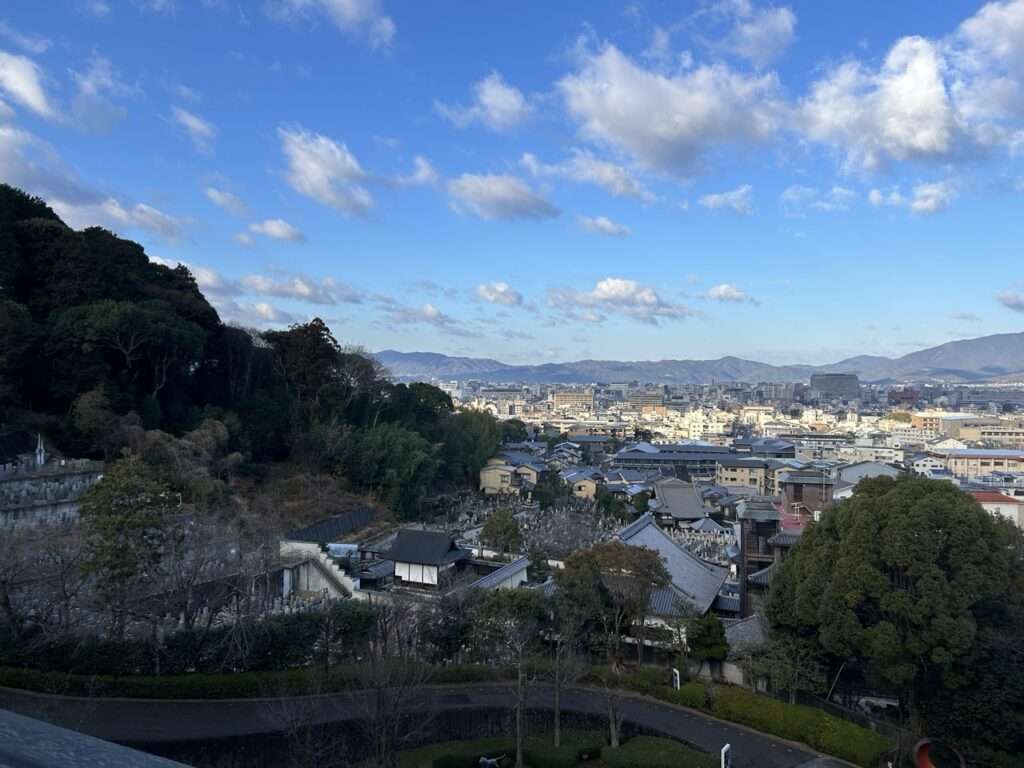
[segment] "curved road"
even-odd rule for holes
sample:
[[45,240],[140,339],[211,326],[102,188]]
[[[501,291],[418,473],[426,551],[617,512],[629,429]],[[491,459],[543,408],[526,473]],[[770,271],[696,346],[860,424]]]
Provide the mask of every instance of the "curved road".
[[[290,701],[312,706],[315,722],[340,722],[359,719],[362,712],[352,693],[341,693],[277,702],[267,699],[203,700],[162,700],[62,697],[0,688],[0,707],[111,741],[138,744],[198,740],[279,732],[281,717]],[[726,743],[731,743],[735,768],[792,768],[813,763],[816,768],[839,767],[849,765],[835,759],[823,759],[809,748],[766,735],[689,710],[635,694],[620,693],[618,705],[625,722],[687,742],[714,754]],[[502,684],[433,686],[418,692],[412,706],[434,710],[509,709],[514,701],[514,687]],[[606,703],[602,690],[577,687],[562,692],[563,710],[606,717]],[[529,689],[529,707],[551,708],[552,688],[537,684]]]

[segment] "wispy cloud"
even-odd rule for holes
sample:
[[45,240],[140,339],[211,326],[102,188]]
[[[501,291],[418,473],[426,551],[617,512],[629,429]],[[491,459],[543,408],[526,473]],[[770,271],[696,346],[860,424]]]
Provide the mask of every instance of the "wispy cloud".
[[513,176],[488,174],[467,174],[462,175],[448,183],[448,191],[453,209],[460,213],[473,215],[484,220],[543,219],[557,217],[560,213],[559,209],[535,192],[523,181]]

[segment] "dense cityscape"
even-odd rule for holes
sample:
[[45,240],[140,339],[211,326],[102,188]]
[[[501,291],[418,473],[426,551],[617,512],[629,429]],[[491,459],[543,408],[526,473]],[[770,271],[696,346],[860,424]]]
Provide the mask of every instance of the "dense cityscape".
[[1017,255],[1024,176],[1024,0],[842,4],[725,0],[660,3],[411,3],[398,0],[14,0],[0,9],[0,766],[275,768],[1009,768],[1024,765],[1024,292]]

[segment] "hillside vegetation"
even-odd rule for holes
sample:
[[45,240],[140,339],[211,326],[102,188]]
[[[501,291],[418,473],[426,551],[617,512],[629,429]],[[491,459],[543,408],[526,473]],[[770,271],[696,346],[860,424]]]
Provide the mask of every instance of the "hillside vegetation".
[[449,396],[425,384],[392,384],[379,364],[359,349],[341,345],[319,318],[286,330],[260,331],[223,324],[187,269],[152,263],[141,246],[97,227],[78,232],[66,226],[46,204],[6,185],[0,187],[0,426],[43,431],[66,455],[113,459],[129,448],[166,475],[165,479],[189,501],[211,505],[226,504],[235,489],[270,478],[299,482],[316,497],[332,499],[342,490],[371,497],[405,518],[419,515],[423,499],[433,493],[475,485],[478,470],[505,433],[516,435],[521,425],[502,428],[485,413],[455,413]]

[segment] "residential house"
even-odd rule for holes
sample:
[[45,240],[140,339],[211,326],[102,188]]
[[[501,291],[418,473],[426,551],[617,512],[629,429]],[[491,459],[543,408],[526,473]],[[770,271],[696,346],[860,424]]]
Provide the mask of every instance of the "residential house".
[[650,502],[650,508],[661,524],[684,525],[703,518],[710,510],[705,506],[703,498],[694,484],[672,477],[657,480],[653,484],[653,498]]
[[841,465],[835,469],[835,483],[833,489],[833,499],[838,500],[848,498],[852,495],[857,484],[863,479],[884,476],[895,478],[903,474],[899,468],[887,463],[868,461],[863,461],[850,464]]
[[459,547],[451,536],[442,532],[407,529],[402,529],[398,533],[384,559],[394,561],[394,585],[434,590],[442,589],[453,581],[456,573],[470,557],[470,551]]
[[969,491],[970,495],[974,497],[985,510],[995,517],[1001,517],[1011,521],[1020,528],[1024,528],[1024,498],[1015,497],[995,491]]
[[561,472],[561,476],[568,485],[573,496],[580,499],[595,499],[598,489],[604,482],[604,474],[599,470],[593,467],[574,467]]
[[788,513],[801,512],[809,514],[823,510],[832,505],[834,481],[827,471],[818,469],[803,469],[785,472],[779,478],[780,492],[784,511]]
[[716,465],[715,484],[729,488],[751,490],[759,495],[767,493],[767,484],[768,463],[766,459],[750,457],[730,456],[717,459]]
[[501,495],[518,493],[520,489],[520,477],[515,466],[500,462],[498,463],[490,463],[480,470],[480,491],[487,495]]

